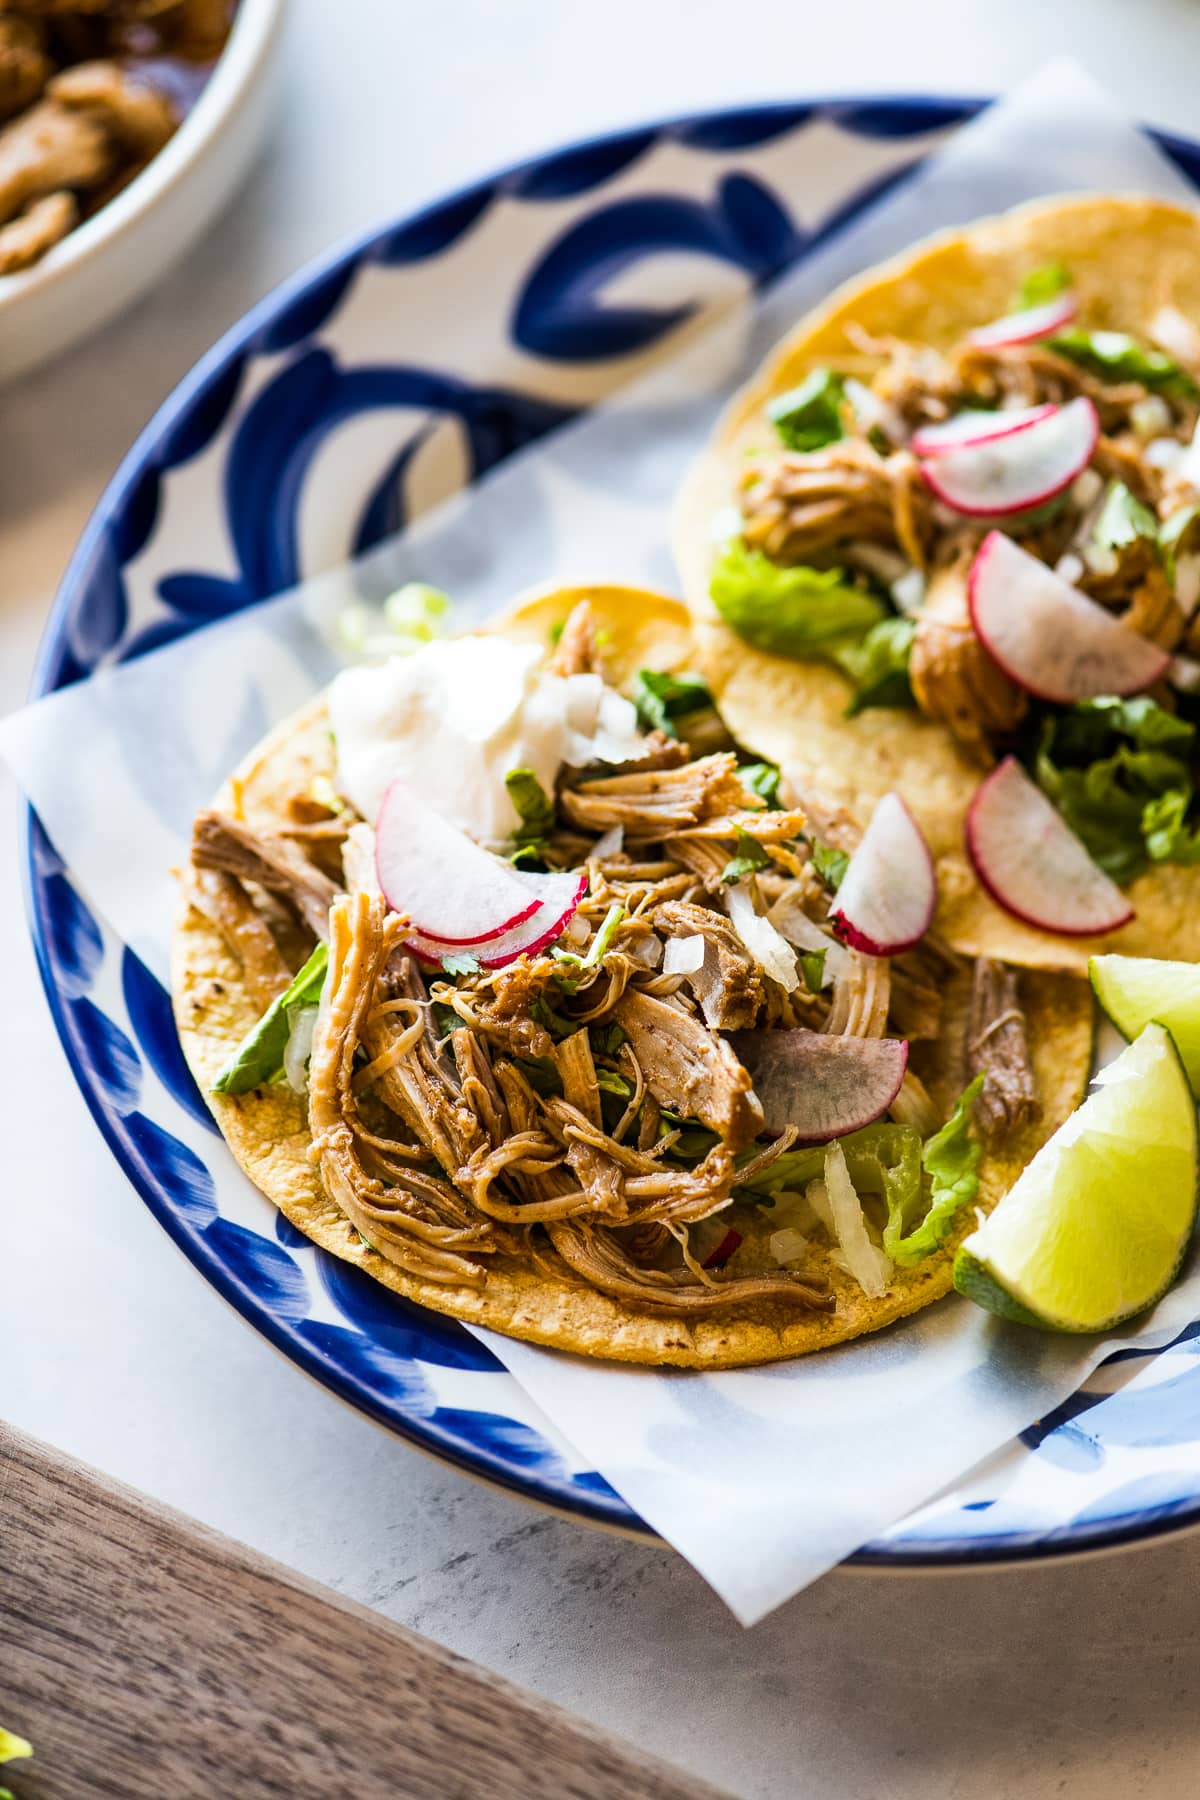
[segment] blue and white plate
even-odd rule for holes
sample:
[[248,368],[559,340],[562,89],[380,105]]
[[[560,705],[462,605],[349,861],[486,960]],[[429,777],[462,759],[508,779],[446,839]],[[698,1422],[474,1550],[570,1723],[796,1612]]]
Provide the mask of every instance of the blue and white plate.
[[[39,659],[35,687],[42,694],[173,639],[364,550],[424,508],[581,412],[655,358],[697,307],[778,275],[925,155],[980,103],[914,98],[816,102],[721,112],[578,144],[501,174],[339,251],[262,302],[203,359],[141,435],[98,506],[64,580]],[[203,1153],[211,1123],[181,1057],[166,993],[138,958],[92,914],[32,813],[26,859],[31,923],[49,1002],[78,1082],[112,1151],[149,1207],[205,1277],[281,1350],[347,1400],[444,1460],[583,1519],[633,1531],[648,1530],[605,1481],[548,1432],[512,1378],[463,1328],[409,1304],[309,1244],[271,1210],[224,1213]],[[1069,1403],[963,1484],[861,1551],[858,1561],[910,1564],[1030,1556],[1139,1537],[1200,1519],[1200,1326],[1163,1353],[1114,1356]],[[1190,178],[1200,180],[1200,145],[1157,138]]]

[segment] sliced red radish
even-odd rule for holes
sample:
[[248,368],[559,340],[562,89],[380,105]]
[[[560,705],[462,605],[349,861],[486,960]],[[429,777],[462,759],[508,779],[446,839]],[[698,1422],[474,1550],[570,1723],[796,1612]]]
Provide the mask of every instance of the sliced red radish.
[[562,935],[587,890],[588,880],[586,872],[557,872],[549,874],[530,874],[521,878],[537,901],[535,912],[515,928],[495,938],[473,944],[465,944],[417,933],[409,933],[406,946],[425,963],[439,967],[448,956],[469,954],[475,957],[483,968],[492,969],[505,966],[521,955],[535,955]]
[[1065,705],[1102,695],[1130,695],[1145,689],[1167,674],[1171,655],[1125,625],[1000,531],[992,530],[983,541],[972,565],[968,582],[969,611],[975,631],[992,658],[1014,683],[1043,700]]
[[875,956],[893,956],[913,947],[930,927],[936,904],[936,878],[933,860],[919,827],[899,794],[891,792],[878,802],[861,842],[853,854],[837,895],[830,921],[838,937],[851,948]]
[[1078,314],[1078,299],[1069,291],[1064,291],[1042,304],[1015,312],[969,332],[969,341],[979,348],[993,348],[1030,343],[1054,334],[1072,322]]
[[531,918],[541,906],[541,897],[518,871],[477,844],[424,803],[409,783],[396,779],[386,791],[376,827],[376,868],[379,884],[391,908],[411,919],[418,932],[450,945],[471,946],[497,939]]
[[937,497],[959,512],[969,516],[995,517],[1040,506],[1064,490],[1087,466],[1099,436],[1099,422],[1093,403],[1081,396],[1021,430],[994,439],[967,445],[921,462],[922,476]]
[[997,440],[1023,431],[1057,411],[1055,405],[1049,402],[1026,408],[997,411],[965,410],[944,421],[918,428],[910,437],[909,446],[917,456],[929,458],[942,455],[951,451]]
[[1112,931],[1131,920],[1135,912],[1120,889],[1093,861],[1084,845],[1011,755],[984,780],[973,798],[966,818],[966,847],[982,886],[1001,907],[1033,927],[1070,936],[1086,936]]
[[740,1246],[743,1240],[742,1233],[731,1227],[726,1229],[716,1246],[703,1258],[702,1267],[706,1269],[720,1268],[729,1260]]
[[803,1143],[818,1143],[841,1137],[878,1119],[894,1101],[902,1084],[908,1059],[908,1043],[898,1039],[846,1037],[798,1029],[780,1029],[732,1032],[730,1038],[733,1049],[749,1073],[762,1106],[767,1130],[775,1135],[794,1124]]

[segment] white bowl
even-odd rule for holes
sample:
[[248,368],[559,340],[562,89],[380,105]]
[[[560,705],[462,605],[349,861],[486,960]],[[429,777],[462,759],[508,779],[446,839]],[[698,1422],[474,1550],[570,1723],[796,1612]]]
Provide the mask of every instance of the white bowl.
[[240,0],[230,37],[190,115],[140,175],[27,271],[0,277],[0,381],[17,376],[100,327],[168,271],[224,205],[260,147],[270,115],[274,68],[286,0]]

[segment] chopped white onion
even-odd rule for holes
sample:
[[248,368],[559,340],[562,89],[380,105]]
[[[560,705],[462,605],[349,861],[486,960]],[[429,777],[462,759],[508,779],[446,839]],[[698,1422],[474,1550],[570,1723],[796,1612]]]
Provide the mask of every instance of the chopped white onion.
[[1103,479],[1095,469],[1085,468],[1076,479],[1071,486],[1071,501],[1078,508],[1087,508],[1096,502],[1100,497],[1104,487]]
[[1147,441],[1161,437],[1170,431],[1172,420],[1170,409],[1160,395],[1148,394],[1130,408],[1130,422],[1136,435]]
[[1171,685],[1182,692],[1189,694],[1200,694],[1200,661],[1184,655],[1176,655],[1171,661],[1168,672],[1168,679]]
[[308,1089],[308,1066],[312,1051],[313,1040],[319,1009],[316,1004],[299,1008],[291,1015],[291,1026],[283,1060],[284,1073],[288,1083],[294,1092],[303,1095]]
[[834,1233],[850,1273],[868,1297],[876,1298],[886,1290],[891,1276],[890,1259],[870,1238],[859,1198],[851,1180],[840,1143],[835,1140],[825,1152],[825,1189],[833,1219]]
[[1177,308],[1171,305],[1162,305],[1149,322],[1148,332],[1152,340],[1182,363],[1195,367],[1200,366],[1200,334],[1193,323]]
[[802,1232],[793,1228],[786,1228],[770,1234],[769,1243],[770,1252],[776,1262],[783,1265],[799,1262],[805,1257],[808,1249],[808,1240]]
[[687,975],[699,971],[703,966],[705,955],[705,940],[700,934],[668,939],[662,958],[662,972],[668,975]]
[[741,534],[743,521],[741,511],[736,504],[728,503],[716,509],[710,517],[708,530],[709,540],[713,545],[720,547]]
[[1175,564],[1174,595],[1177,603],[1185,618],[1190,620],[1200,600],[1200,554],[1189,552],[1177,556]]
[[1062,580],[1071,585],[1077,584],[1084,572],[1084,564],[1081,558],[1073,551],[1066,551],[1058,560],[1054,567],[1055,574]]
[[616,824],[597,839],[590,852],[590,859],[605,860],[621,853],[623,849],[624,827]]
[[727,904],[730,920],[745,949],[767,974],[788,992],[793,991],[801,984],[795,952],[768,918],[756,912],[752,895],[746,884],[736,883],[727,890]]
[[588,921],[576,912],[569,922],[563,935],[570,944],[581,945],[587,943],[591,936],[591,927]]
[[1176,472],[1187,453],[1187,447],[1172,437],[1154,438],[1142,451],[1144,461],[1151,466],[1170,473]]
[[832,1243],[836,1244],[836,1235],[832,1210],[825,1184],[822,1180],[815,1179],[807,1184],[804,1196],[817,1221],[826,1231]]
[[911,615],[919,612],[925,600],[926,582],[924,574],[918,568],[911,568],[891,585],[891,596],[898,609],[905,615]]
[[854,412],[857,423],[865,432],[878,428],[892,444],[902,445],[907,442],[909,434],[904,418],[895,407],[884,400],[869,387],[853,377],[847,377],[843,384],[846,397]]
[[798,894],[794,889],[781,896],[767,914],[768,921],[790,944],[804,951],[826,951],[822,988],[830,986],[847,968],[847,953],[844,947],[831,938],[805,913]]
[[661,961],[663,950],[662,940],[652,931],[644,937],[632,938],[622,942],[622,953],[641,966],[650,969],[657,969]]
[[1117,554],[1110,546],[1094,542],[1084,546],[1083,553],[1085,563],[1093,573],[1103,576],[1116,574],[1119,564]]

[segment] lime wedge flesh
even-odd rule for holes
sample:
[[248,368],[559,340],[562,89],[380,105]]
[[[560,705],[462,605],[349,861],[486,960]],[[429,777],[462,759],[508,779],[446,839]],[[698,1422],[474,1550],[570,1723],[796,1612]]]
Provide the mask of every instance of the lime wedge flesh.
[[1188,962],[1158,960],[1112,954],[1094,957],[1089,960],[1089,975],[1098,1003],[1117,1029],[1131,1041],[1152,1020],[1165,1025],[1175,1040],[1195,1094],[1200,1095],[1200,965]]
[[1093,1093],[1040,1150],[990,1216],[961,1244],[952,1274],[958,1291],[1002,1317],[1059,1331],[1098,1333],[1142,1312],[1168,1288],[1178,1272],[1196,1219],[1198,1159],[1196,1107],[1180,1057],[1167,1030],[1153,1023],[1097,1078]]

